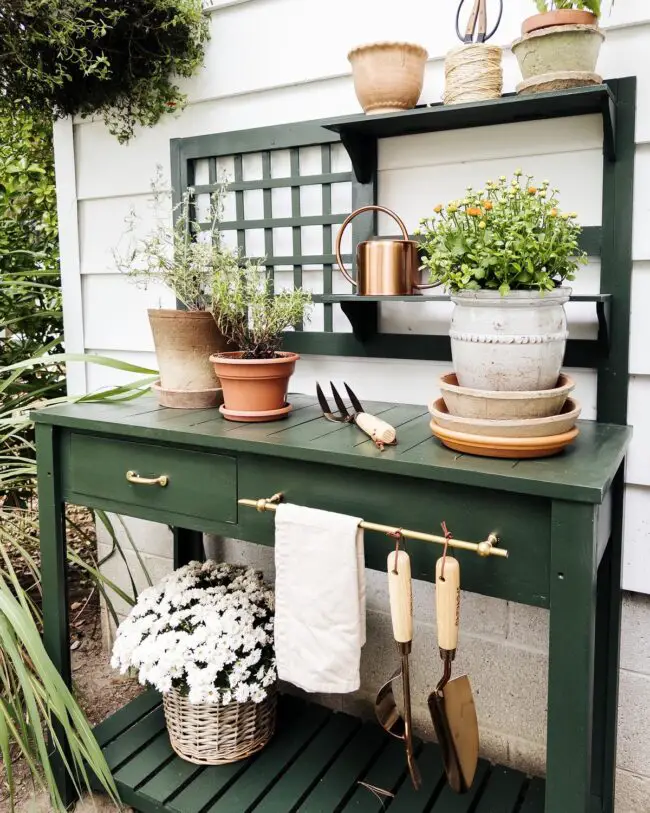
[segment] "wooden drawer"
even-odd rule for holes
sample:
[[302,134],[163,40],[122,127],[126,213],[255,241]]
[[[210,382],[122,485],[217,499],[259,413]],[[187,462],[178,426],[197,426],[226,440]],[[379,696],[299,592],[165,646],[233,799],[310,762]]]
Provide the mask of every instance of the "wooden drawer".
[[[144,444],[74,433],[70,438],[69,493],[98,498],[103,503],[137,506],[177,515],[220,522],[237,523],[237,459],[223,455],[180,449],[168,446]],[[127,471],[143,478],[166,477],[165,486],[132,483],[127,480]]]

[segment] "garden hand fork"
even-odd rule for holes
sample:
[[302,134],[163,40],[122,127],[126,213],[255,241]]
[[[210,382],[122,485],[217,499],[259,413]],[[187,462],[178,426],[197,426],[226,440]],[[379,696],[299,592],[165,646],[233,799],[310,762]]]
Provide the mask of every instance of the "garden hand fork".
[[324,417],[328,420],[335,422],[355,424],[371,438],[379,450],[383,451],[385,445],[396,445],[396,431],[391,425],[370,414],[365,412],[359,400],[348,385],[344,383],[347,392],[354,412],[350,413],[343,400],[334,386],[330,381],[331,391],[339,411],[339,415],[332,411],[326,398],[319,384],[316,384],[317,395]]

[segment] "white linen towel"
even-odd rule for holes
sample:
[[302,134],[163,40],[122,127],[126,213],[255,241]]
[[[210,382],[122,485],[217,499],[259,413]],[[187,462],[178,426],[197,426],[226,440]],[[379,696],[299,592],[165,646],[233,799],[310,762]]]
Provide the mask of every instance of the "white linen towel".
[[361,648],[366,641],[365,574],[363,535],[359,518],[290,504],[278,504],[275,516],[275,558],[276,572],[275,643],[278,677],[308,692],[345,693],[357,690],[360,686],[360,664]]

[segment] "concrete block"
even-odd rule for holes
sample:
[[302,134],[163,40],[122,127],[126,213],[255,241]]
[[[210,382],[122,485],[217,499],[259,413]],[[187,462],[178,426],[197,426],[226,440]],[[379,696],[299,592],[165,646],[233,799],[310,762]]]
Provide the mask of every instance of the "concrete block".
[[536,649],[541,652],[547,653],[549,644],[549,611],[545,609],[509,602],[509,620],[507,637],[510,642],[521,644],[528,648]]
[[621,668],[643,673],[650,675],[650,597],[642,594],[631,593],[624,595],[623,604],[621,650]]
[[[134,550],[128,538],[127,529],[138,549],[142,553],[146,553],[171,559],[173,555],[173,539],[171,531],[166,525],[129,517],[120,517],[114,514],[107,514],[116,536],[124,550]],[[99,543],[105,545],[112,545],[111,537],[109,532],[100,520],[96,519],[97,538]]]
[[620,681],[618,744],[617,764],[619,768],[635,774],[649,776],[650,772],[648,766],[650,762],[650,728],[648,724],[648,710],[650,706],[650,677],[621,669]]
[[644,813],[650,809],[650,778],[646,776],[641,776],[618,769],[616,776],[616,790],[615,813]]
[[273,583],[275,579],[274,547],[223,537],[207,536],[206,547],[206,552],[217,561],[225,561],[232,564],[246,565],[261,570],[267,582]]
[[546,773],[546,747],[544,743],[536,742],[510,735],[508,737],[508,754],[506,764],[509,766],[534,776],[544,776]]
[[[133,551],[124,550],[124,558],[116,551],[101,567],[102,574],[128,594],[131,594],[131,581],[129,577],[129,571],[139,593],[148,586],[148,582],[138,559]],[[141,558],[153,584],[155,584],[172,570],[172,562],[170,558],[156,556],[149,554],[142,553]],[[121,615],[128,614],[130,607],[126,602],[117,596],[107,586],[107,592],[117,613]],[[98,554],[101,559],[111,553],[112,546],[101,543],[98,546]]]

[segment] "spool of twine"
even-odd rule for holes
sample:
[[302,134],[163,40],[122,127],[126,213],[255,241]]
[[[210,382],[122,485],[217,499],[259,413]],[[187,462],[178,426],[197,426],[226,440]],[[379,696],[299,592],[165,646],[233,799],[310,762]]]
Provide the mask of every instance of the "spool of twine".
[[464,44],[448,53],[445,60],[445,90],[443,98],[444,104],[471,102],[501,97],[503,85],[502,51],[500,47],[486,44],[470,43]]

